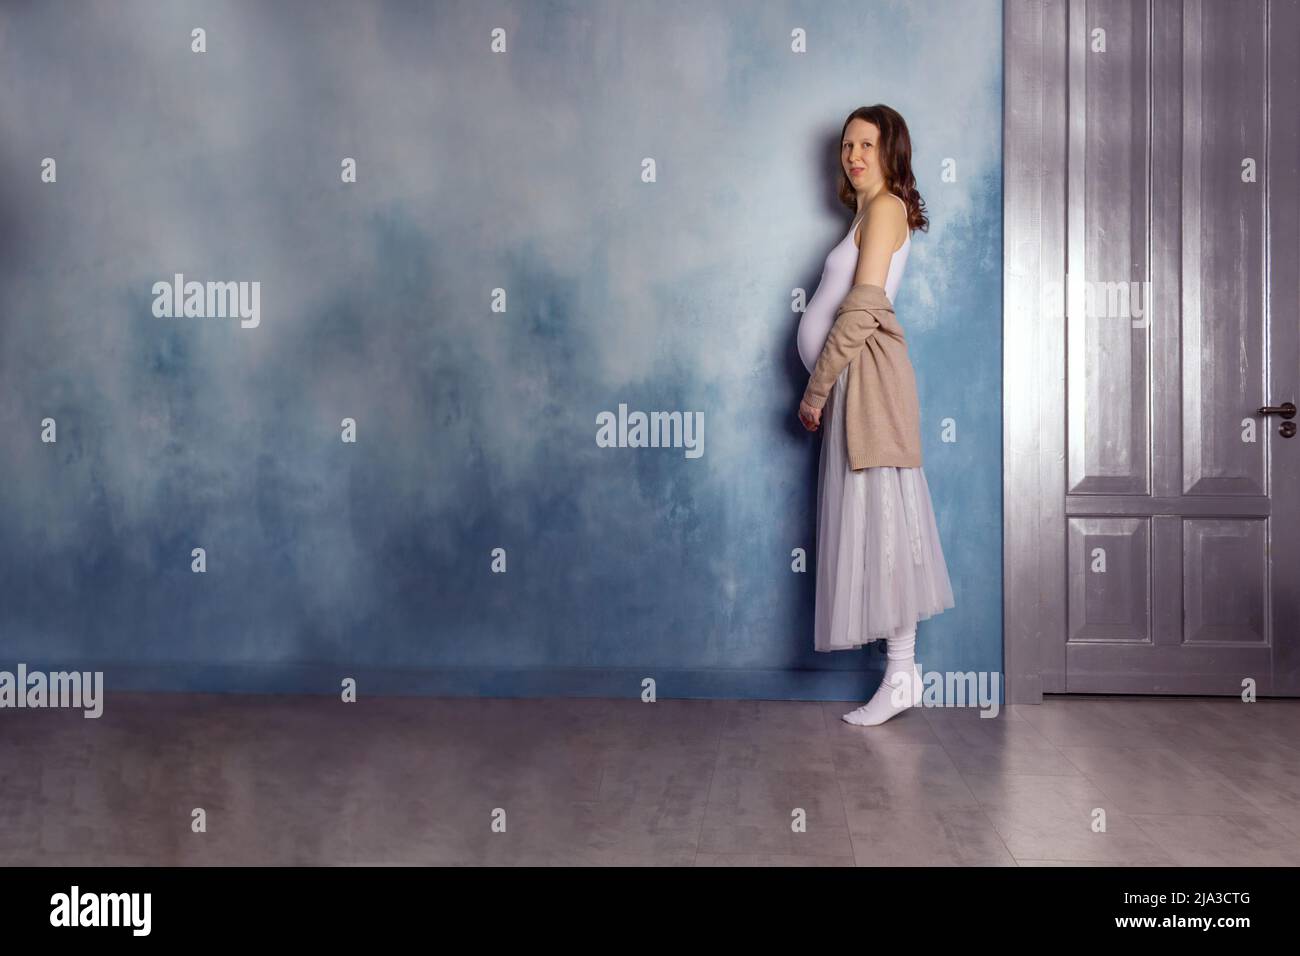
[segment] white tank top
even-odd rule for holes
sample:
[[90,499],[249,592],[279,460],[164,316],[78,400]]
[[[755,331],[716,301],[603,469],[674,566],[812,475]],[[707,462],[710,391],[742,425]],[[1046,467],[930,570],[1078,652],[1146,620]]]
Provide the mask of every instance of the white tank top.
[[[847,234],[828,254],[819,284],[800,321],[797,334],[797,344],[801,359],[810,375],[815,366],[834,321],[836,310],[851,289],[859,255],[859,246],[852,240],[862,218],[855,218]],[[905,242],[892,255],[884,287],[887,296],[892,304],[901,281],[910,249],[911,233],[910,227]],[[897,195],[890,193],[903,204],[906,212],[906,203]]]

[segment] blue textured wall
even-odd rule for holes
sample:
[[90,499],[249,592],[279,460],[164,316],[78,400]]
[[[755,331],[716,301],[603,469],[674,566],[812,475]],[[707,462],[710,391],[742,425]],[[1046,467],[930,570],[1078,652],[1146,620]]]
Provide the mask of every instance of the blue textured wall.
[[[560,2],[360,4],[312,3],[6,4],[0,11],[0,375],[0,663],[103,669],[108,687],[337,691],[340,675],[360,676],[362,692],[637,694],[641,677],[656,677],[660,696],[861,697],[874,687],[878,651],[812,651],[813,574],[792,572],[792,548],[814,550],[817,436],[803,432],[795,413],[806,376],[795,353],[792,289],[814,290],[824,256],[849,224],[832,191],[840,124],[851,109],[880,100],[907,117],[933,228],[916,236],[898,304],[920,383],[925,460],[957,606],[919,626],[922,669],[1001,669],[1001,2]],[[152,284],[180,272],[188,279],[261,282],[260,325],[244,329],[236,318],[155,318]],[[704,451],[597,447],[596,415],[628,408],[704,412]],[[342,158],[358,160],[357,183],[341,183]],[[191,28],[206,29],[207,53],[191,53]],[[193,547],[207,549],[207,573],[191,572]],[[807,30],[807,53],[790,52],[793,29]],[[57,420],[57,443],[40,441],[44,418]],[[492,549],[506,549],[507,573],[492,573]],[[40,181],[45,157],[57,160],[57,183]],[[357,420],[357,442],[339,440],[345,417]],[[642,158],[655,158],[658,181],[642,182]],[[940,441],[942,419],[956,420],[957,442]],[[496,27],[505,30],[507,53],[488,48]],[[493,289],[505,290],[506,312],[492,311]]]

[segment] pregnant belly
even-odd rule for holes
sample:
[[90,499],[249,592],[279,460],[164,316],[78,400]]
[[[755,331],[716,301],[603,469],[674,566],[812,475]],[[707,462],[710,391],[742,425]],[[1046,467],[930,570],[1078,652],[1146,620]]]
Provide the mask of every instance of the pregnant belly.
[[833,321],[833,316],[816,295],[807,306],[798,326],[797,335],[797,345],[801,360],[807,371],[811,374],[827,338]]

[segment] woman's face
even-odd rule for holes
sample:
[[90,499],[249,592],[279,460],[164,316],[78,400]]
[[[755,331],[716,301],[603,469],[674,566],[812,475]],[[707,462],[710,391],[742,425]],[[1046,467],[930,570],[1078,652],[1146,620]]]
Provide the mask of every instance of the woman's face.
[[869,190],[882,180],[878,154],[879,129],[875,124],[856,117],[847,126],[841,148],[841,161],[845,174],[855,191],[860,193]]

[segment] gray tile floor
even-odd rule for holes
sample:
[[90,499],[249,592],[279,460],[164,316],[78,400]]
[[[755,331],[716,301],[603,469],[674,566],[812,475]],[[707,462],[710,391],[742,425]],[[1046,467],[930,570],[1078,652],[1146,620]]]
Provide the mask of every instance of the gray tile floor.
[[[876,729],[852,727],[838,719],[853,704],[817,702],[561,700],[387,698],[344,704],[322,697],[118,694],[109,696],[98,721],[65,710],[0,712],[0,864],[181,864],[1146,865],[1300,865],[1300,701],[1131,698],[1050,698],[1043,705],[1007,707],[993,720],[968,709],[915,709]],[[195,808],[206,812],[206,833],[191,831]]]

